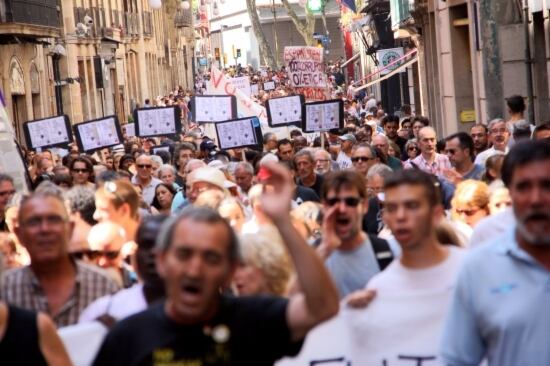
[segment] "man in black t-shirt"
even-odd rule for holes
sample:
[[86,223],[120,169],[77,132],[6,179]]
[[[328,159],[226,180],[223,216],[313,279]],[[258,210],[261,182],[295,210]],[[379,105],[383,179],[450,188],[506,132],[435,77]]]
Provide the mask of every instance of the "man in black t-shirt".
[[220,294],[230,282],[238,261],[238,242],[230,226],[217,213],[206,208],[189,208],[165,224],[157,240],[157,268],[165,282],[167,294],[166,301],[120,322],[108,334],[93,365],[159,365],[248,366],[271,365],[282,356],[297,354],[308,331],[321,322],[335,315],[338,310],[338,296],[334,285],[320,260],[292,225],[289,213],[293,193],[292,178],[287,169],[276,163],[263,165],[269,172],[265,191],[261,198],[262,209],[278,229],[294,262],[301,291],[288,300],[270,296],[235,298]]

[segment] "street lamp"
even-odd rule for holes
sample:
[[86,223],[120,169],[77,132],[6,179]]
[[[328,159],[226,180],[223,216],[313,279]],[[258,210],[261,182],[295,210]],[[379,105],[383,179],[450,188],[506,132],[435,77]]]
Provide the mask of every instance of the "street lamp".
[[66,50],[61,43],[57,43],[53,48],[51,52],[53,64],[54,81],[55,85],[54,89],[55,91],[55,95],[57,114],[60,116],[64,114],[62,100],[62,89],[59,64],[61,57],[66,56]]

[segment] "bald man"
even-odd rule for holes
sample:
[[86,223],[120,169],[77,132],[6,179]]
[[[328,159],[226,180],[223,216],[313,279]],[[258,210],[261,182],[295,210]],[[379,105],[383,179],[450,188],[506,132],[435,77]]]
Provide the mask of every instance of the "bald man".
[[131,183],[142,188],[143,201],[150,205],[154,199],[156,186],[162,182],[153,176],[153,161],[150,155],[141,154],[136,160],[136,165],[137,173],[132,178]]
[[88,241],[92,250],[95,255],[95,260],[97,265],[108,271],[112,278],[122,287],[127,288],[136,282],[136,277],[134,273],[130,271],[124,261],[123,254],[123,248],[128,241],[124,230],[120,225],[107,221],[96,224],[92,227],[88,235]]
[[445,178],[445,172],[453,168],[447,156],[436,152],[437,137],[435,130],[431,127],[427,126],[420,129],[418,133],[418,143],[421,153],[414,159],[406,164],[405,168],[410,169],[416,168],[437,176],[441,178]]

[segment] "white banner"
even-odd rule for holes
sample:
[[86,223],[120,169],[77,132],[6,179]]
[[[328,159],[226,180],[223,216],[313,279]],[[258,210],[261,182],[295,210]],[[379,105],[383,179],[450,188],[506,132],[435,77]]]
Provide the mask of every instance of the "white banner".
[[413,366],[417,365],[428,366],[437,366],[442,365],[439,355],[440,338],[445,317],[453,289],[448,290],[430,293],[393,296],[377,296],[367,309],[357,310],[343,308],[337,317],[319,326],[309,333],[300,354],[295,358],[286,358],[278,362],[276,366],[330,365],[353,366]]
[[242,91],[244,95],[245,95],[250,98],[251,96],[251,88],[250,79],[247,75],[243,77],[237,77],[229,79],[229,80],[234,87],[238,90]]
[[[258,103],[254,101],[231,83],[229,78],[222,73],[219,69],[212,65],[210,79],[207,83],[207,94],[212,95],[233,95],[236,97],[238,113],[238,118],[255,116],[259,118],[263,134],[270,131],[276,133],[278,139],[287,138],[289,134],[287,128],[271,128],[268,126],[266,109]],[[207,133],[215,135],[215,128],[208,123],[205,127]]]

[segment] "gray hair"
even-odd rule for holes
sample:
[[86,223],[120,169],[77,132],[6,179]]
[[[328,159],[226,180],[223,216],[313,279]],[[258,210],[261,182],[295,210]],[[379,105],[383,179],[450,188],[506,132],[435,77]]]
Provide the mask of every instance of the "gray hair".
[[8,181],[14,184],[14,180],[12,176],[9,175],[4,173],[0,173],[0,183],[4,181]]
[[408,150],[409,147],[414,144],[414,145],[418,145],[418,142],[416,138],[414,138],[409,140],[408,140],[405,145],[405,150]]
[[377,175],[378,175],[384,179],[385,180],[387,176],[388,176],[393,172],[391,168],[390,167],[386,165],[381,163],[377,163],[377,164],[372,165],[368,171],[366,177],[368,181]]
[[254,175],[254,168],[251,163],[245,162],[238,162],[234,170],[235,172],[239,169],[241,169],[248,173],[252,175]]
[[165,170],[170,170],[175,176],[177,172],[174,166],[170,164],[163,164],[159,167],[158,172],[159,178],[161,173],[161,172]]
[[313,155],[310,150],[303,149],[299,151],[294,155],[294,159],[292,160],[296,161],[296,159],[300,157],[307,156],[311,162],[314,162],[315,160]]
[[172,243],[175,229],[179,223],[185,220],[190,220],[196,222],[206,223],[212,225],[220,223],[224,225],[229,235],[229,258],[230,262],[235,263],[239,260],[239,244],[237,236],[227,221],[216,211],[206,207],[192,207],[188,206],[181,211],[177,216],[167,219],[162,225],[156,241],[156,249],[160,252],[164,252],[168,251]]
[[501,123],[505,123],[505,121],[501,118],[497,118],[493,119],[488,123],[487,128],[489,131],[497,124]]
[[79,213],[82,219],[92,226],[97,222],[92,218],[96,208],[95,205],[95,190],[91,188],[83,186],[75,186],[70,189],[64,193],[64,197],[69,203],[70,213]]

